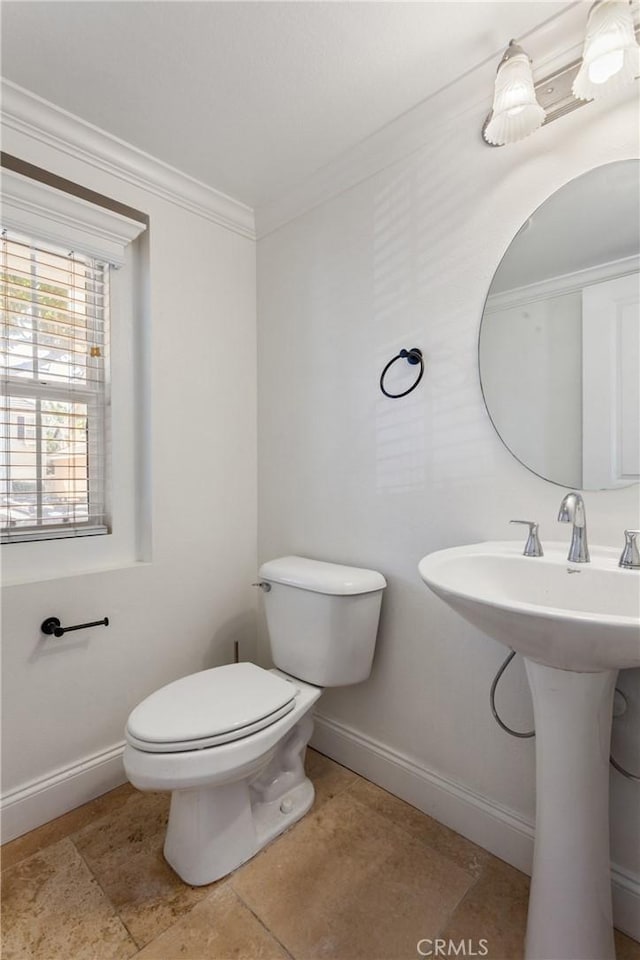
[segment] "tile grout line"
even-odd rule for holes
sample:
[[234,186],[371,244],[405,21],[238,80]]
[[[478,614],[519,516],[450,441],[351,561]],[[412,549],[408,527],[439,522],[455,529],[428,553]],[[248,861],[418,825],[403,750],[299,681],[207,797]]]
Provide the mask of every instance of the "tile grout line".
[[[472,881],[467,888],[461,895],[455,905],[448,914],[446,919],[439,927],[435,936],[439,937],[447,928],[457,910],[468,895],[476,886],[486,871],[488,861],[482,864],[480,873],[476,876],[467,869],[450,858],[426,841],[423,841],[430,849],[445,859],[451,864],[466,873]],[[371,808],[390,823],[399,828],[408,837],[415,838],[415,834],[401,822],[381,811],[374,810],[372,806]],[[368,780],[360,775],[356,774],[359,779],[369,783],[393,797],[395,796],[373,782]],[[411,807],[426,818],[430,818],[442,826],[439,821],[429,815],[425,814],[416,807]],[[347,786],[347,791],[354,789],[358,784],[358,779]],[[368,805],[354,797],[355,803],[359,802],[363,807]],[[401,798],[396,798],[405,803]]]
[[[1,850],[37,831],[41,827],[36,827],[33,831],[29,831],[0,846],[0,873],[4,874],[5,872],[13,869],[32,857],[43,852],[63,840],[70,839],[70,833],[67,833],[48,843],[37,847],[29,853],[24,854],[12,863],[7,866],[2,866],[2,861],[3,855]],[[46,823],[40,826],[46,826]]]
[[170,923],[154,934],[152,939],[141,944],[131,930],[119,911],[110,898],[80,851],[75,844],[73,840],[71,840],[75,848],[102,892],[104,896],[130,937],[136,949],[136,953],[129,959],[132,960],[143,950],[155,942],[158,938],[166,933],[188,916],[194,908],[208,899],[224,886],[224,882],[216,881],[212,884],[213,889],[204,897],[193,904],[187,912],[177,917]]
[[[0,864],[0,873],[4,873],[22,864],[27,860],[36,855],[42,854],[57,844],[65,840],[72,840],[72,834],[79,831],[70,831],[45,844],[38,846],[33,850],[23,855],[17,860],[5,867]],[[2,847],[7,846],[25,837],[29,836],[30,833],[35,832],[41,828],[34,828],[34,831],[29,831],[14,840],[10,841],[0,847],[0,862],[2,857]],[[46,826],[49,824],[46,823],[40,826]]]
[[255,911],[246,901],[234,887],[231,879],[229,883],[231,890],[240,902],[255,918],[264,930],[268,933],[270,937],[276,941],[290,960],[295,960],[294,956],[270,928],[266,924]]
[[[471,878],[471,882],[467,888],[461,895],[455,905],[448,914],[446,919],[439,927],[436,936],[439,937],[445,931],[452,920],[456,912],[468,895],[476,886],[485,873],[487,868],[488,861],[482,864],[480,871],[477,876],[472,873],[467,869],[454,861],[429,843],[424,841],[429,848],[443,857],[450,863],[462,870]],[[354,771],[349,771],[353,773],[356,779],[343,788],[342,793],[352,792],[358,785],[360,781],[372,784],[386,793],[390,793],[383,788]],[[399,821],[385,813],[381,811],[376,812],[390,823],[402,830],[405,835],[413,838],[415,836],[411,830],[405,826],[403,822]],[[415,810],[426,818],[431,816],[414,807]],[[356,803],[360,802],[363,807],[369,807],[362,801],[358,801],[358,797],[353,797]],[[332,758],[327,758],[336,764],[338,761],[333,761]],[[441,823],[431,817],[437,823]],[[392,797],[396,795],[388,794]],[[402,798],[395,798],[400,800]],[[407,801],[400,801],[405,803]],[[345,767],[344,769],[350,769]]]
[[136,949],[136,953],[132,955],[131,960],[143,949],[139,944],[125,921],[107,893],[79,848],[70,834],[67,838],[71,843],[104,897],[128,935]]
[[[440,936],[443,931],[447,928],[455,913],[468,895],[476,886],[486,870],[487,863],[483,864],[479,875],[475,876],[468,870],[449,858],[423,839],[423,842],[431,851],[468,876],[471,881],[469,885],[460,896],[454,906],[438,929],[436,936]],[[404,835],[414,840],[419,839],[411,830],[406,828],[392,817],[367,805],[363,800],[353,797],[353,802],[365,809],[376,814],[402,831]],[[357,781],[346,788],[349,790],[357,785]],[[430,816],[424,813],[425,818]]]
[[[32,835],[36,834],[60,820],[71,817],[76,813],[86,807],[94,806],[110,794],[121,790],[125,783],[118,787],[108,790],[94,798],[51,819],[0,845],[0,874],[9,870],[33,856],[46,850],[62,840],[71,838],[89,824],[88,822],[79,826],[73,826],[45,844],[39,845],[32,851],[23,855],[8,867],[2,866],[3,850]],[[106,810],[96,818],[99,820],[109,815],[111,811]],[[92,819],[91,824],[96,821]]]
[[[438,929],[436,936],[440,936],[441,932],[445,930],[456,912],[462,903],[468,895],[475,887],[484,874],[487,868],[487,862],[482,865],[480,872],[477,876],[470,872],[467,868],[462,866],[437,849],[425,840],[422,840],[400,822],[386,813],[376,809],[368,804],[364,800],[352,795],[350,799],[355,805],[360,807],[364,810],[379,817],[388,823],[400,829],[405,836],[413,840],[419,840],[423,843],[435,854],[445,860],[454,867],[465,874],[469,879],[469,884],[460,896]],[[337,798],[353,791],[358,785],[359,781],[363,780],[369,783],[374,783],[351,770],[356,779],[347,785],[336,791],[336,793],[325,799],[324,804],[331,805]],[[232,888],[240,900],[264,927],[275,940],[286,950],[284,945],[266,925],[249,905],[236,890],[231,880]],[[419,813],[425,817],[433,820],[428,814],[424,814],[415,808]],[[292,957],[292,960],[296,960],[295,956],[286,951],[288,955]],[[290,829],[294,829],[297,824],[293,824]],[[466,840],[461,834],[462,840]],[[383,788],[378,787],[378,789],[383,790]],[[275,838],[273,842],[280,838]]]
[[[362,807],[377,814],[402,831],[405,835],[421,842],[432,851],[472,878],[473,882],[468,889],[470,890],[480,878],[484,872],[488,862],[483,864],[479,875],[475,876],[467,867],[460,864],[425,839],[420,837],[409,828],[405,826],[403,821],[399,821],[385,812],[374,807],[356,796],[352,799]],[[452,830],[433,817],[420,811],[417,807],[407,804],[418,813],[428,819],[432,820],[444,829],[451,832],[473,846],[479,846],[462,835]],[[359,778],[369,783],[403,803],[408,803],[371,781],[363,777]],[[357,786],[357,782],[348,785],[345,792],[349,792]]]
[[435,936],[440,938],[450,924],[459,908],[470,893],[475,889],[486,869],[486,864],[482,869],[481,873],[477,877],[473,877],[473,881],[460,897],[453,908],[448,915],[446,919],[440,926]]

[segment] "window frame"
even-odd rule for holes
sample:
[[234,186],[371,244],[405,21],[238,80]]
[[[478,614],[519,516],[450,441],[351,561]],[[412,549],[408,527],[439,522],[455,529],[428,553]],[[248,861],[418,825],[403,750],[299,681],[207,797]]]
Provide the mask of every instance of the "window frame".
[[[147,227],[144,216],[138,220],[7,168],[2,168],[2,227],[11,233],[20,234],[45,251],[50,247],[71,251],[76,255],[99,261],[105,265],[105,283],[110,286],[114,271],[130,261],[129,248],[133,242]],[[100,396],[78,383],[73,384],[20,377],[3,377],[3,392],[8,396],[30,397],[36,400],[57,400],[61,402],[87,404],[87,457],[100,460],[97,468],[103,480],[101,515],[109,515],[114,492],[109,487],[111,472],[108,455],[111,448],[111,395],[109,378],[110,342],[105,336],[103,391]],[[52,540],[72,542],[76,539],[111,533],[111,525],[97,518],[89,483],[88,520],[55,525],[50,523],[38,526],[2,527],[2,545]],[[110,296],[105,302],[106,322],[113,301]],[[43,470],[38,482],[41,486],[45,479]]]

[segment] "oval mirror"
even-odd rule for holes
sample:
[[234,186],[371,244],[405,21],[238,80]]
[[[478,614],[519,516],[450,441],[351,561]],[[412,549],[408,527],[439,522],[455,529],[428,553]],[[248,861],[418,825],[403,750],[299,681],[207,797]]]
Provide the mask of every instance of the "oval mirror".
[[528,469],[552,482],[576,489],[612,489],[640,480],[640,160],[625,160],[598,167],[563,186],[534,212],[515,236],[496,271],[485,304],[479,335],[479,362],[482,391],[491,420],[505,445]]

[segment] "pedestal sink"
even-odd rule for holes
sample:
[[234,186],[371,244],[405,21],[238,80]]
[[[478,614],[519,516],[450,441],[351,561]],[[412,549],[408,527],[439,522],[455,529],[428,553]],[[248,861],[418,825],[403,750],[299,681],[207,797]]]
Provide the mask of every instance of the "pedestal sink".
[[536,833],[526,941],[526,960],[615,960],[611,905],[609,850],[609,751],[613,697],[618,669],[640,667],[640,571],[618,569],[618,551],[592,546],[590,563],[568,563],[566,544],[544,544],[545,557],[524,557],[519,543],[493,542],[442,550],[424,557],[418,568],[423,581],[454,610],[479,629],[523,655],[533,700],[536,734]]

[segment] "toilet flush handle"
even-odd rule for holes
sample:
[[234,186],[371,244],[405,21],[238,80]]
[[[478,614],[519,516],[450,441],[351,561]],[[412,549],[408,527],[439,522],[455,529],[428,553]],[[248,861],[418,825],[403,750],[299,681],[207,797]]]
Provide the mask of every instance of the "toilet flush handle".
[[271,590],[271,584],[267,582],[256,582],[251,585],[257,587],[262,589],[266,593]]

